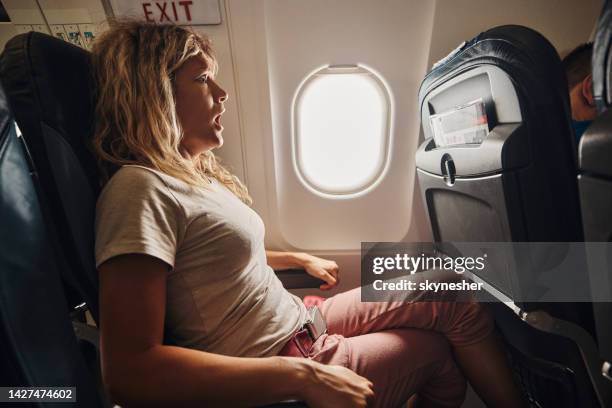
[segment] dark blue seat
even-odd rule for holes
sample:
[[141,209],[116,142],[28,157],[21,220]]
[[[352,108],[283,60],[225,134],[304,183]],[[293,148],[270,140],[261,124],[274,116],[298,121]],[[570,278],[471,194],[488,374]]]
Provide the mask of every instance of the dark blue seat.
[[[103,407],[103,396],[99,392],[95,375],[90,369],[83,353],[91,353],[89,361],[95,363],[95,348],[77,339],[71,322],[70,311],[60,273],[61,265],[52,244],[54,238],[43,219],[43,211],[38,198],[37,187],[32,176],[34,170],[24,142],[17,134],[15,123],[8,107],[4,92],[0,86],[0,226],[0,319],[0,383],[4,386],[24,387],[33,386],[77,387],[77,407]],[[43,406],[43,403],[33,403],[29,406]]]
[[85,301],[95,320],[98,316],[97,281],[93,251],[95,198],[99,189],[96,164],[86,142],[92,130],[93,116],[93,102],[88,52],[50,36],[28,33],[13,38],[7,43],[0,62],[0,77],[16,121],[21,129],[36,167],[41,192],[44,196],[51,227],[57,235],[60,250],[66,263],[62,273],[69,296],[69,302],[72,307]]

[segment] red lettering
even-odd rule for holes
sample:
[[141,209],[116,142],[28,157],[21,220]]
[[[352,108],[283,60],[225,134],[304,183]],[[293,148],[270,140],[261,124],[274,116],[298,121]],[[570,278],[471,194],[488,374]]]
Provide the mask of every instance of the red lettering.
[[161,14],[160,17],[159,22],[162,22],[164,17],[164,15],[169,22],[170,20],[170,19],[165,12],[167,4],[166,2],[162,3],[164,7],[160,7],[160,4],[156,2],[156,5],[159,10]]
[[176,7],[174,0],[171,4],[172,4],[172,7],[174,16],[174,20],[177,21],[178,21],[178,19]]
[[147,8],[152,4],[148,3],[142,3],[143,9],[145,16],[145,17],[148,22],[152,22],[155,20],[150,19],[149,16],[153,13]]
[[179,1],[178,4],[184,7],[187,21],[191,21],[191,16],[189,8],[193,3],[194,2],[190,0],[188,1]]

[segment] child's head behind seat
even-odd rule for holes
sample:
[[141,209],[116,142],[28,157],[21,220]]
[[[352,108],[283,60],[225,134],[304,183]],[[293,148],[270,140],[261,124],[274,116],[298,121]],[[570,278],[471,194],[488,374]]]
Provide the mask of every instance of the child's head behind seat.
[[575,48],[564,57],[562,61],[563,65],[568,81],[572,114],[573,121],[591,121],[597,116],[597,112],[593,98],[591,59],[593,47],[593,43],[585,43]]

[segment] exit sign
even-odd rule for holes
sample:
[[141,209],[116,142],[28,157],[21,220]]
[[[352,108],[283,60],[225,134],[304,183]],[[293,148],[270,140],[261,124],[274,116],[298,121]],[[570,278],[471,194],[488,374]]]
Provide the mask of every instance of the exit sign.
[[180,25],[215,25],[221,23],[221,16],[219,4],[219,0],[185,0],[163,1],[119,0],[110,0],[115,17],[120,18],[134,18],[146,21],[158,23],[174,23]]

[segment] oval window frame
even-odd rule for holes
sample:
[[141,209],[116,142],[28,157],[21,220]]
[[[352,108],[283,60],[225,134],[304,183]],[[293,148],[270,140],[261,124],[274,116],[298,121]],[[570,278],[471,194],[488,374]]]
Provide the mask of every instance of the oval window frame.
[[[291,108],[291,147],[293,168],[301,183],[310,191],[319,196],[330,199],[350,199],[366,194],[380,183],[388,169],[391,155],[393,112],[392,95],[390,89],[380,74],[374,70],[362,64],[350,64],[348,65],[326,65],[318,68],[306,75],[295,91]],[[340,192],[323,188],[309,178],[301,168],[299,148],[300,143],[299,124],[299,108],[301,97],[314,79],[321,75],[342,75],[355,74],[368,75],[378,87],[384,103],[383,110],[382,143],[381,151],[382,155],[380,163],[371,176],[367,178],[366,182],[352,189]]]

